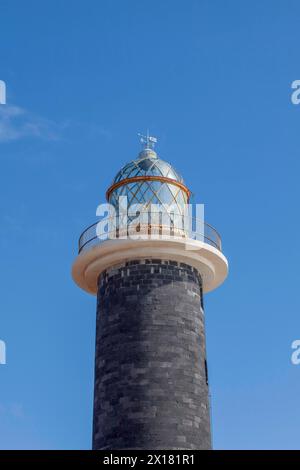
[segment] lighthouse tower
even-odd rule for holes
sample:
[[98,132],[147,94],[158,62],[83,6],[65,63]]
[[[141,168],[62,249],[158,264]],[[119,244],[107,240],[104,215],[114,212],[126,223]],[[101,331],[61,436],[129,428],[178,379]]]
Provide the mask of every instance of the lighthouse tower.
[[225,280],[229,265],[221,250],[221,240],[216,230],[202,220],[198,223],[187,208],[190,192],[181,177],[170,164],[159,158],[154,149],[156,138],[142,136],[143,149],[135,160],[129,162],[118,172],[106,194],[109,205],[107,217],[87,228],[79,238],[79,253],[73,265],[72,276],[78,286],[97,297],[93,438],[93,449],[211,449],[211,440],[208,380],[206,356],[203,294],[216,288]]

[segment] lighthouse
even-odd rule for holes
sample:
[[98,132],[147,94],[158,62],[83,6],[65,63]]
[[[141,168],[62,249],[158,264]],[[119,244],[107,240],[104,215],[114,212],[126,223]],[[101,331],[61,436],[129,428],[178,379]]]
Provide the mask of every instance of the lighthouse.
[[72,276],[77,285],[87,292],[97,297],[93,432],[93,449],[101,450],[130,449],[210,449],[212,445],[210,415],[208,373],[205,338],[204,294],[215,289],[225,280],[228,270],[227,260],[222,251],[220,234],[202,219],[198,221],[194,218],[190,205],[190,191],[183,179],[170,163],[160,158],[155,150],[156,138],[141,135],[142,149],[136,158],[123,166],[107,189],[105,212],[106,216],[85,230],[79,238],[79,251],[72,268]]

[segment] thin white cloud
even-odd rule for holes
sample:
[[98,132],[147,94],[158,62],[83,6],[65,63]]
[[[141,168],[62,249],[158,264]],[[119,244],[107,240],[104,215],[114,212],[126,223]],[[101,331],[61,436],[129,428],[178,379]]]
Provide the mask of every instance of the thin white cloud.
[[26,110],[20,107],[12,105],[0,105],[0,143],[14,141],[29,137],[40,138],[48,140],[57,140],[59,137],[59,126],[54,122],[33,114]]

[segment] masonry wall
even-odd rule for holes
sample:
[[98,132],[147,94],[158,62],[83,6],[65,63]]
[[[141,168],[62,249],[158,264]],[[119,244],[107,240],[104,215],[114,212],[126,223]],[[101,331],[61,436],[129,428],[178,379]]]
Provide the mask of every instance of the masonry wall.
[[205,337],[201,279],[199,273],[192,267],[172,261],[152,260],[133,260],[121,266],[113,268],[101,274],[99,280],[97,311],[93,442],[93,449],[207,449],[211,447],[209,408],[205,358]]

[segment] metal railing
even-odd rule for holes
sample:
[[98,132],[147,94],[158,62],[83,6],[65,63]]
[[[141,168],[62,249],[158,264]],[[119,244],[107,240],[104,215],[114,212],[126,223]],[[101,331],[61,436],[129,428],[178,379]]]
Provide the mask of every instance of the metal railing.
[[143,239],[165,239],[169,237],[172,239],[176,238],[198,240],[206,243],[216,248],[221,251],[221,237],[213,227],[202,220],[191,216],[185,216],[177,214],[146,212],[138,214],[137,219],[129,216],[124,220],[124,214],[121,218],[113,216],[104,218],[86,228],[81,235],[79,239],[79,253],[103,242],[107,240],[129,238],[134,239],[138,238]]

